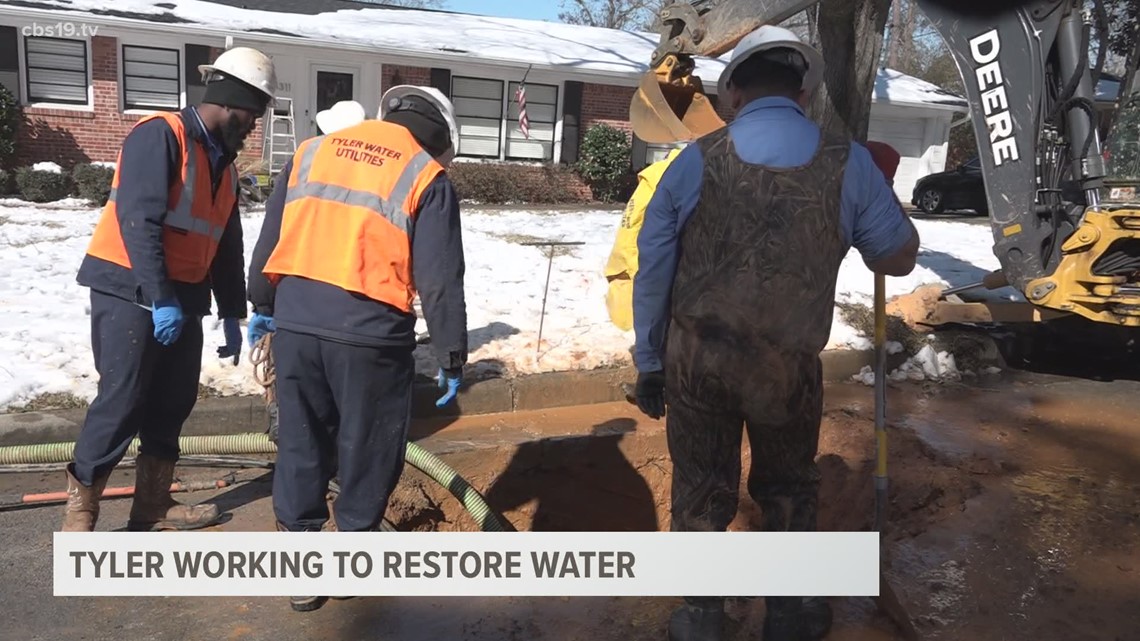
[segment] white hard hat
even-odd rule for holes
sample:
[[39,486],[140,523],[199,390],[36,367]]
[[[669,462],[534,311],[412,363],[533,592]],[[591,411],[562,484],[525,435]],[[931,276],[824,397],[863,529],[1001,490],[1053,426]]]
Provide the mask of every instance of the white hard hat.
[[316,124],[325,135],[358,124],[366,119],[366,113],[364,107],[356,101],[348,100],[338,102],[328,109],[319,111],[315,116]]
[[432,103],[442,114],[448,125],[452,149],[458,149],[459,135],[457,122],[455,117],[453,104],[443,93],[434,87],[407,85],[398,85],[389,89],[383,94],[377,119],[383,119],[391,109],[399,104],[398,99],[405,96],[414,95],[422,97]]
[[799,52],[807,66],[801,88],[809,91],[814,89],[822,82],[824,65],[822,55],[814,48],[802,42],[795,33],[785,28],[771,25],[764,25],[744,37],[733,50],[730,61],[720,76],[718,84],[719,95],[725,95],[728,90],[728,83],[733,72],[739,64],[754,54],[774,48],[787,48]]
[[274,102],[277,83],[274,64],[268,56],[256,49],[245,47],[235,47],[225,51],[211,64],[198,65],[198,69],[207,84],[214,74],[223,74],[245,82],[265,94],[270,102]]

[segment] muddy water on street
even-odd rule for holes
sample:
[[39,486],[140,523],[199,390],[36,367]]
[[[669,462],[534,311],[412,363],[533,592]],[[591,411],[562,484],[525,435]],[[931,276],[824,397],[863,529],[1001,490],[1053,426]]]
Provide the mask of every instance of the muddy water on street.
[[[888,400],[891,500],[885,550],[889,578],[926,639],[1140,639],[1140,420],[1140,386],[1027,377],[1013,382],[991,379],[972,386],[928,387],[905,385],[891,391]],[[611,421],[612,435],[591,438],[564,435],[535,441],[518,449],[457,453],[448,460],[488,493],[489,501],[520,530],[668,529],[669,463],[661,424]],[[829,388],[819,459],[822,473],[820,528],[827,530],[869,530],[873,506],[873,400],[868,388],[842,385]],[[473,526],[451,498],[411,474],[392,511],[406,525],[428,529],[465,529]],[[901,638],[869,599],[836,599],[836,627],[829,639],[871,640]],[[642,637],[635,628],[614,635],[609,624],[583,628],[586,638],[657,638],[673,600],[615,600],[606,603],[607,619],[656,620],[659,627]],[[736,603],[731,610],[736,638],[758,638],[763,618],[763,599]],[[740,511],[732,529],[758,528],[760,515],[742,487]],[[422,519],[429,511],[450,521]],[[559,619],[559,634],[568,634],[567,622]]]
[[[890,502],[884,552],[888,577],[925,639],[1103,641],[1140,641],[1140,414],[1140,386],[1019,376],[1014,380],[989,379],[970,385],[927,387],[907,383],[889,391]],[[573,599],[551,598],[365,598],[330,602],[314,613],[292,613],[283,599],[51,599],[49,546],[55,508],[0,514],[0,529],[22,534],[5,540],[10,568],[33,566],[41,581],[18,576],[8,604],[22,615],[4,620],[24,639],[239,639],[248,641],[505,640],[662,641],[669,614],[679,599],[619,598]],[[467,419],[448,426],[418,425],[420,444],[437,452],[520,530],[668,530],[670,467],[663,422],[648,421],[626,403]],[[874,449],[872,392],[862,385],[829,386],[818,461],[822,472],[820,530],[867,530],[872,526]],[[452,496],[409,467],[387,516],[406,530],[470,530],[476,527]],[[833,641],[887,641],[901,638],[869,599],[835,598]],[[261,480],[217,493],[234,516],[221,530],[272,530],[268,473],[248,472]],[[731,640],[760,639],[764,599],[734,600],[729,605]],[[740,509],[732,529],[759,528],[759,513],[742,487]],[[102,530],[123,521],[130,502],[107,502]],[[183,478],[214,477],[216,471],[182,468]],[[70,610],[85,617],[82,627],[62,623]],[[50,485],[23,488],[24,492],[61,489]]]

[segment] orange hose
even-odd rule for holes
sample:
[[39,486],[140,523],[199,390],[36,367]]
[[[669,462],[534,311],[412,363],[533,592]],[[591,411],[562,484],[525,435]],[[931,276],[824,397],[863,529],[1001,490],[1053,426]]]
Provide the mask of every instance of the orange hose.
[[[223,478],[215,481],[195,483],[172,483],[169,490],[172,493],[210,489],[220,489],[230,486],[232,482]],[[24,504],[29,504],[47,502],[66,501],[68,496],[66,491],[59,492],[32,494],[26,494],[22,496],[20,502]],[[105,488],[101,496],[102,498],[134,496],[135,486],[119,487]]]

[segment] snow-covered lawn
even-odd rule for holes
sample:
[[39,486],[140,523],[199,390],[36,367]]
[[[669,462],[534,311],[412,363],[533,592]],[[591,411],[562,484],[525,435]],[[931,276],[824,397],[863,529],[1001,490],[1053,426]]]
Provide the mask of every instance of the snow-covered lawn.
[[[604,301],[607,285],[602,273],[620,217],[620,211],[547,212],[539,209],[489,210],[467,207],[464,213],[464,238],[468,271],[466,279],[471,364],[480,375],[492,370],[508,375],[628,364],[633,337],[610,324]],[[74,279],[100,211],[73,200],[41,205],[0,198],[0,411],[46,393],[70,393],[87,401],[94,397],[97,379],[90,351],[89,294]],[[916,221],[924,241],[919,267],[906,278],[888,278],[888,297],[908,293],[924,283],[957,285],[979,280],[983,273],[997,268],[988,225]],[[223,394],[260,393],[244,346],[241,365],[215,358],[214,347],[224,341],[216,316],[204,319],[206,338],[201,382]],[[874,279],[854,250],[843,263],[836,299],[871,304]],[[554,258],[540,350],[536,346],[547,266],[546,249],[520,244],[532,240],[582,241],[585,245],[560,248]],[[837,312],[829,348],[869,348],[870,342],[842,322]],[[253,210],[244,216],[247,264],[261,226],[262,212]],[[419,372],[432,376],[436,370],[428,345],[416,349]],[[419,331],[427,329],[421,318]]]

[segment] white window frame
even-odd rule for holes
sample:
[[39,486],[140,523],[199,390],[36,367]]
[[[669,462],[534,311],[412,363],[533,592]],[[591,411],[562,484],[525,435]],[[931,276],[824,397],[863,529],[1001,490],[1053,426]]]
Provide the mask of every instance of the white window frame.
[[[89,112],[94,111],[93,61],[92,43],[90,38],[76,38],[37,36],[27,36],[20,33],[18,42],[20,59],[20,78],[22,93],[21,99],[26,107]],[[26,44],[32,39],[61,40],[84,43],[86,82],[86,103],[59,102],[34,100],[31,94],[30,85],[30,74],[28,54]]]
[[497,156],[456,156],[455,162],[505,162],[522,165],[540,166],[548,164],[561,164],[561,157],[563,113],[565,96],[564,78],[532,72],[527,77],[527,85],[549,85],[556,89],[555,119],[553,125],[553,139],[551,149],[551,159],[509,159],[506,154],[508,134],[510,102],[514,102],[514,96],[511,92],[511,83],[518,84],[522,79],[526,69],[506,71],[457,67],[450,67],[450,93],[453,103],[456,98],[454,90],[456,79],[463,79],[501,82],[498,152]]
[[[450,79],[451,84],[449,91],[453,104],[460,100],[467,99],[490,100],[458,94],[456,88],[457,82],[470,81],[493,83],[499,83],[499,102],[498,113],[495,118],[497,125],[496,154],[493,156],[462,154],[462,133],[456,145],[456,152],[457,158],[482,161],[491,160],[504,160],[504,155],[506,130],[505,123],[506,116],[504,98],[508,81],[497,78],[453,73]],[[456,106],[455,114],[457,121],[463,118],[484,118],[479,116],[471,116],[463,115]],[[459,127],[462,131],[462,123],[460,122]],[[488,116],[486,120],[492,120]]]
[[186,106],[185,56],[185,44],[180,42],[173,47],[169,41],[161,43],[146,40],[126,39],[119,37],[117,44],[117,75],[118,99],[121,113],[128,114],[146,115],[168,110],[166,109],[143,107],[131,107],[127,105],[126,66],[126,50],[131,47],[145,49],[154,49],[174,52],[177,57],[177,89],[178,103],[176,107],[169,109],[176,112]]

